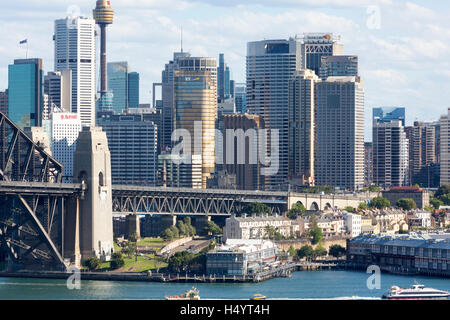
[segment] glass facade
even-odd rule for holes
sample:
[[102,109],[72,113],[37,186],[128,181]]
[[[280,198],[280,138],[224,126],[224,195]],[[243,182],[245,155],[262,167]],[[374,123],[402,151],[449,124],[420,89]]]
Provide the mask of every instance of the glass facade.
[[112,108],[115,114],[121,114],[123,110],[128,108],[128,62],[115,62],[113,63],[108,63],[108,89],[114,94],[113,99]]
[[8,92],[8,107],[11,120],[17,124],[22,130],[26,127],[40,126],[42,121],[41,117],[43,104],[42,85],[43,74],[42,67],[42,60],[38,59],[28,59],[24,60],[16,60],[13,65],[9,65],[8,72],[8,83],[9,87]]
[[373,120],[377,122],[389,122],[392,120],[400,120],[402,121],[402,125],[405,126],[405,108],[401,107],[379,107],[373,109]]
[[139,106],[139,101],[140,93],[139,91],[140,77],[139,73],[135,72],[133,72],[128,74],[128,108],[138,108]]

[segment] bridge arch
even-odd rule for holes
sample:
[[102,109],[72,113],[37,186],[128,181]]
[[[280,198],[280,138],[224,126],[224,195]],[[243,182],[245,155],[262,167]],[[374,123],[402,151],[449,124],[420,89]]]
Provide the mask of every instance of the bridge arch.
[[293,207],[299,204],[304,206],[306,209],[306,207],[303,202],[299,200],[299,201],[296,202],[292,207]]
[[319,211],[320,209],[319,204],[318,206],[317,202],[313,202],[310,207],[310,210],[313,211]]
[[330,203],[326,203],[325,208],[325,210],[333,209],[333,207]]

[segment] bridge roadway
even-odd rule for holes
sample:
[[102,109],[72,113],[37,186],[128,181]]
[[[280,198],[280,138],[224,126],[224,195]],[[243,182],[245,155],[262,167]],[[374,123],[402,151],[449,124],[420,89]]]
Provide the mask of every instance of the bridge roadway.
[[[306,194],[283,192],[251,191],[234,190],[171,188],[122,185],[114,185],[112,189],[113,201],[113,215],[144,214],[181,215],[230,215],[240,212],[247,203],[261,202],[270,206],[274,213],[282,213],[297,203],[301,203],[309,210],[322,210],[335,207],[342,208],[349,206],[357,207],[361,202],[369,200],[377,195],[360,195],[354,196]],[[0,181],[0,194],[45,195],[56,195],[82,197],[86,188],[81,184],[28,182],[12,182]]]

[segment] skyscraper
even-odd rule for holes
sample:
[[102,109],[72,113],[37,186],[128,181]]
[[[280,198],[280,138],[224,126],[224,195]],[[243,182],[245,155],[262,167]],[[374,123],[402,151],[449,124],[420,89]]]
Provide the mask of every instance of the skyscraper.
[[[247,67],[247,111],[252,114],[256,114],[262,116],[265,123],[266,129],[274,130],[278,130],[279,134],[279,158],[272,165],[279,168],[278,174],[266,177],[266,182],[271,189],[278,189],[287,188],[289,144],[288,134],[289,136],[289,108],[288,89],[289,80],[294,76],[296,71],[301,68],[301,44],[294,39],[286,40],[266,40],[247,43],[247,59],[246,63]],[[268,139],[270,142],[267,149],[270,150],[271,138]]]
[[378,108],[373,108],[373,121],[382,122],[390,122],[390,120],[399,120],[401,121],[403,126],[405,126],[405,108],[401,107],[376,107]]
[[340,36],[334,35],[331,33],[305,33],[303,36],[303,40],[301,48],[302,56],[302,69],[308,69],[313,70],[319,77],[322,60],[322,57],[327,56],[336,56],[343,55],[344,49],[343,44],[339,44]]
[[120,114],[124,110],[128,108],[128,81],[129,67],[127,62],[112,62],[107,64],[107,69],[108,89],[113,95],[113,112],[116,114]]
[[48,94],[48,101],[50,112],[51,113],[54,107],[61,109],[64,112],[69,113],[71,112],[72,98],[72,72],[69,68],[69,70],[64,70],[60,72],[49,72],[44,78],[44,94]]
[[140,81],[140,77],[139,73],[135,72],[130,72],[128,75],[128,108],[137,108],[139,107],[140,97],[140,87],[139,89]]
[[374,121],[373,126],[373,135],[374,157],[373,163],[374,171],[374,184],[385,188],[409,186],[409,154],[408,147],[409,143],[406,137],[406,132],[401,120],[390,120],[388,121]]
[[236,107],[236,112],[239,113],[246,113],[247,111],[246,87],[246,83],[237,83],[235,87],[235,91],[234,95]]
[[364,145],[365,151],[364,162],[365,160],[364,169],[364,182],[367,187],[373,183],[373,159],[374,155],[373,150],[374,150],[372,142],[366,142]]
[[312,70],[299,70],[296,74],[289,82],[289,177],[297,181],[303,186],[309,185],[314,185],[314,167],[315,145],[315,86],[319,79]]
[[316,158],[315,173],[317,185],[327,185],[343,189],[358,190],[364,185],[364,85],[354,77],[329,77],[326,82],[320,82],[316,84],[317,89],[316,148]]
[[41,126],[42,122],[43,100],[43,68],[42,59],[16,59],[13,65],[9,65],[8,72],[8,103],[9,115],[12,121],[16,123],[21,129],[28,127]]
[[8,90],[4,90],[6,91],[0,91],[0,112],[1,112],[7,116],[8,116]]
[[55,21],[55,33],[54,37],[55,45],[55,71],[72,70],[72,112],[79,114],[83,126],[95,126],[96,92],[96,40],[95,36],[96,25],[93,19],[81,17],[69,17]]
[[324,81],[331,76],[352,76],[359,77],[358,70],[358,56],[322,56],[321,60],[320,75],[319,73],[320,78]]
[[[203,71],[178,70],[174,72],[174,100],[175,104],[174,129],[185,129],[191,134],[191,155],[202,155],[202,187],[206,188],[208,180],[215,171],[215,116],[217,99],[216,96],[216,78],[210,71],[202,70]],[[201,137],[195,130],[196,127],[201,130]]]
[[450,184],[450,107],[446,115],[441,116],[440,121],[440,137],[441,145],[440,143],[441,148],[440,168],[440,186]]

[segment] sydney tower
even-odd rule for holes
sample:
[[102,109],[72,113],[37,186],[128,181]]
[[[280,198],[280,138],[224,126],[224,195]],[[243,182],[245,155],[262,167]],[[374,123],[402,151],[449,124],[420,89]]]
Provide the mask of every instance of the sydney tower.
[[112,24],[114,16],[114,11],[111,7],[111,1],[101,0],[96,1],[96,7],[93,12],[94,19],[99,26],[101,31],[101,88],[100,92],[101,96],[107,93],[107,89],[106,82],[107,82],[106,75],[106,29],[107,25]]

